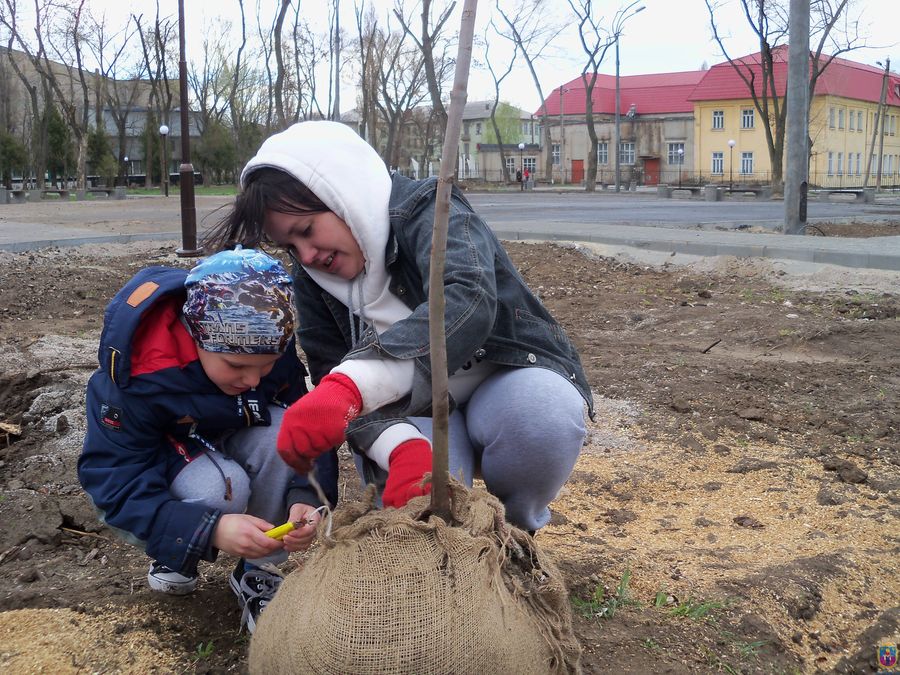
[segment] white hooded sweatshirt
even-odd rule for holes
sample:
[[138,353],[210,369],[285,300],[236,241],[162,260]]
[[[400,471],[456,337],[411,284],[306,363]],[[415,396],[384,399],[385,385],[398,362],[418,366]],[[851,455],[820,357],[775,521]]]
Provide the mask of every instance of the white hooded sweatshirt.
[[[304,184],[333,212],[347,224],[365,259],[364,271],[352,281],[311,268],[303,267],[318,285],[348,306],[349,310],[380,333],[411,314],[411,310],[389,290],[390,277],[384,261],[385,248],[390,234],[388,211],[392,183],[387,169],[375,150],[346,125],[327,121],[312,121],[298,123],[266,140],[241,173],[242,186],[248,175],[258,168],[274,168],[292,175]],[[330,372],[343,374],[353,380],[360,392],[363,403],[362,415],[400,399],[412,389],[414,361],[387,359],[353,359],[339,364]],[[402,424],[389,428],[366,454],[386,470],[390,453],[401,441],[424,437],[413,424]]]

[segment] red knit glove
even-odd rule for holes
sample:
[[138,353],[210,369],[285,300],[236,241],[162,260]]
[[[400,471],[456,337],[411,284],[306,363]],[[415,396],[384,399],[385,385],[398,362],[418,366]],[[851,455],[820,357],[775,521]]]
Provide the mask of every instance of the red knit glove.
[[432,471],[432,454],[431,447],[428,441],[421,439],[411,439],[400,444],[392,451],[389,461],[389,471],[382,497],[383,506],[398,508],[404,506],[411,498],[431,493],[431,483],[422,486],[424,474]]
[[316,458],[331,448],[342,443],[348,423],[358,416],[362,407],[362,400],[358,389],[350,377],[338,373],[325,376],[316,387],[285,411],[277,439],[277,450],[283,461],[302,474],[309,473]]

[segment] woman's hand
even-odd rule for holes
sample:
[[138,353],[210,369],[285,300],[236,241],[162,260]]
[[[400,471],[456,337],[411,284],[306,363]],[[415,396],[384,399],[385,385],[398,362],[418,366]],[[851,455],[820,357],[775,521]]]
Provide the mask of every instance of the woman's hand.
[[358,388],[349,377],[338,373],[325,376],[313,391],[302,397],[285,412],[277,439],[277,450],[283,461],[300,474],[309,473],[317,457],[331,448],[343,443],[347,425],[361,413],[362,401]]
[[222,551],[238,557],[254,559],[266,556],[283,548],[282,543],[265,535],[266,531],[274,527],[271,523],[251,515],[243,514],[224,514],[219,519],[212,536],[212,545]]
[[288,533],[283,539],[284,548],[290,552],[299,552],[304,551],[311,545],[315,538],[317,525],[321,517],[314,507],[306,504],[298,503],[291,506],[288,519],[293,522],[305,522],[306,524]]
[[382,496],[382,501],[385,507],[401,508],[412,498],[429,494],[431,490],[431,482],[423,483],[425,474],[432,471],[432,452],[430,443],[422,439],[411,439],[400,444],[392,452],[389,459],[389,470]]

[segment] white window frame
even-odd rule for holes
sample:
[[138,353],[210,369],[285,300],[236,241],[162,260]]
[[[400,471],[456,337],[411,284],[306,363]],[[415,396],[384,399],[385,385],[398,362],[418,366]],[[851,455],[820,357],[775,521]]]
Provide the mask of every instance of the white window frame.
[[741,129],[753,129],[755,124],[755,108],[743,108],[741,112]]
[[843,174],[843,152],[837,152],[837,164],[836,166],[837,170],[837,175],[842,176]]
[[[685,142],[667,142],[667,161],[669,165],[684,165],[684,158]],[[678,152],[679,148],[681,151],[680,155]]]
[[856,113],[852,109],[849,113],[848,122],[848,131],[855,131],[855,125]]
[[754,162],[753,151],[749,152],[742,152],[741,155],[740,171],[741,175],[754,175]]
[[598,165],[606,165],[609,163],[608,146],[608,141],[598,141],[597,148],[597,161]]
[[482,132],[482,123],[480,122],[476,122],[475,125],[475,135],[481,136]]
[[863,111],[861,110],[857,112],[857,132],[863,132]]
[[559,166],[561,161],[560,148],[560,143],[552,143],[551,146],[552,164],[555,166]]
[[523,164],[525,169],[528,169],[529,173],[533,176],[536,168],[536,158],[532,156],[527,158],[527,156],[523,158]]
[[716,175],[724,175],[724,152],[720,151],[713,151],[711,161],[711,174]]
[[833,106],[829,108],[829,125],[828,123],[829,128],[834,129],[835,127],[835,109]]
[[829,151],[827,157],[827,175],[834,175],[834,153],[831,151]]
[[838,129],[843,130],[845,125],[844,120],[845,116],[845,112],[843,108],[838,108]]
[[724,130],[724,110],[712,110],[712,130]]
[[860,176],[861,174],[861,153],[857,151],[856,155],[857,163],[856,172],[856,176]]
[[634,165],[635,161],[635,143],[632,141],[624,141],[620,143],[620,164],[625,165]]

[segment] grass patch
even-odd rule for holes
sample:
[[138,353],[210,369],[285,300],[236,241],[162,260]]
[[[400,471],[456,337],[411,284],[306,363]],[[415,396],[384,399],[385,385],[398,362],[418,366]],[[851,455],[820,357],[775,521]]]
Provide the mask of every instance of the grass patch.
[[702,601],[689,598],[686,601],[680,602],[668,611],[674,616],[685,617],[694,620],[704,620],[708,618],[713,611],[721,609],[725,607],[725,603],[716,601]]
[[629,587],[631,576],[630,569],[626,568],[618,584],[613,592],[609,592],[603,585],[598,585],[588,599],[572,598],[572,602],[576,610],[585,618],[602,619],[612,618],[620,608],[627,606],[639,606],[639,602],[631,597]]

